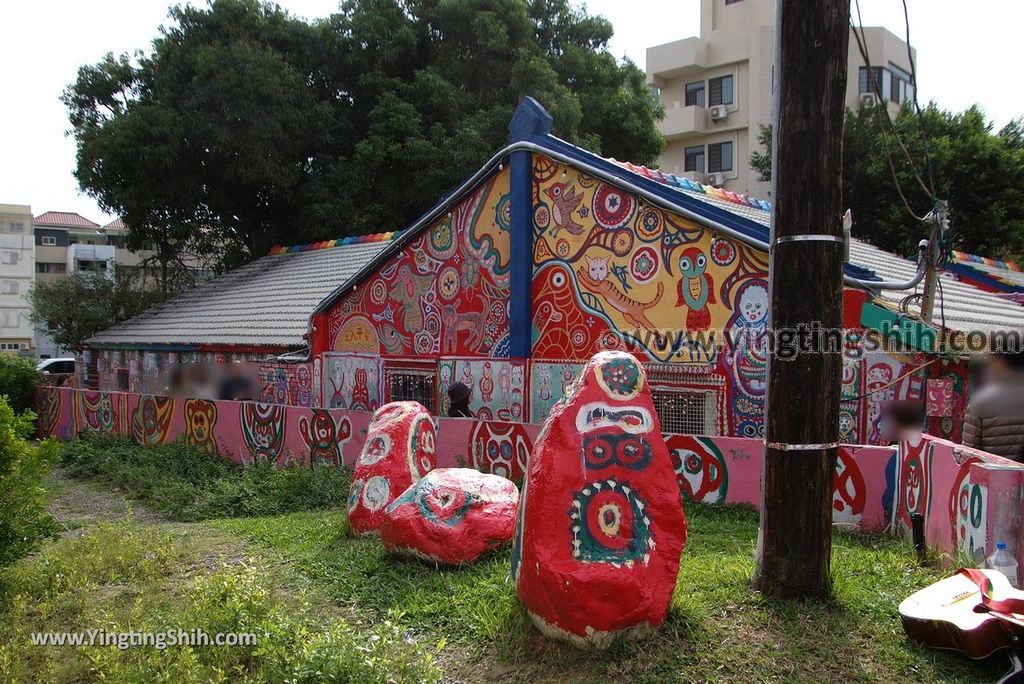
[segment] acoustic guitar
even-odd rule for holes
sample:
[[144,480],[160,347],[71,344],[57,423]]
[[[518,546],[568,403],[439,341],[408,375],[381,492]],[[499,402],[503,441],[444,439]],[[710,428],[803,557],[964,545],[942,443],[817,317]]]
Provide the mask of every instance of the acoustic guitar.
[[906,634],[911,638],[928,646],[958,651],[979,661],[1007,648],[1012,670],[1001,682],[1024,681],[1019,649],[1024,640],[1024,591],[1015,590],[1005,576],[998,571],[963,568],[953,575],[918,591],[903,601],[898,608]]

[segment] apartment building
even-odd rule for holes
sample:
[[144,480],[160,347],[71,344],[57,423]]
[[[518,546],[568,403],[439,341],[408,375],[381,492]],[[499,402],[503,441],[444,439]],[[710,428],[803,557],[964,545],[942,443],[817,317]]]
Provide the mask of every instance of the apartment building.
[[25,297],[33,281],[34,267],[33,216],[29,205],[0,204],[0,353],[30,356],[35,354],[34,331],[30,319],[30,308]]
[[[116,269],[137,269],[149,252],[136,253],[124,248],[124,234],[126,230],[119,218],[103,226],[74,212],[49,211],[34,218],[35,264],[35,277],[42,282],[50,282],[70,273],[81,271],[99,272],[113,279]],[[36,335],[39,358],[50,358],[65,354],[42,330],[36,330]]]
[[[759,180],[758,174],[749,167],[750,152],[760,149],[761,126],[771,124],[775,4],[773,0],[701,0],[701,35],[647,48],[647,79],[665,108],[666,116],[658,126],[668,142],[659,163],[662,170],[739,193],[768,198],[771,184]],[[873,83],[881,85],[882,97],[893,114],[914,94],[907,44],[883,27],[865,27],[866,50],[875,76],[867,69],[851,32],[846,103],[854,112],[866,101],[875,102]]]

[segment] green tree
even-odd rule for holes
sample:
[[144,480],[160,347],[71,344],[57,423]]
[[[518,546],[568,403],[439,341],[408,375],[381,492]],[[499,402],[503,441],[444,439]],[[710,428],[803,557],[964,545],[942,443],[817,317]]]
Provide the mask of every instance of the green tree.
[[[1024,123],[1018,118],[996,133],[977,105],[959,113],[946,111],[931,102],[922,114],[937,197],[948,201],[953,224],[953,248],[994,257],[1020,259],[1024,254]],[[916,113],[906,105],[895,118],[891,129],[880,117],[885,115],[877,108],[863,107],[856,114],[848,110],[844,128],[844,204],[851,209],[855,222],[854,235],[882,248],[906,255],[913,254],[919,241],[928,235],[929,227],[914,217],[924,217],[932,208],[926,157]],[[771,169],[771,128],[762,129],[761,150],[751,154],[750,165],[756,170]],[[902,151],[896,135],[908,152]]]
[[61,347],[78,348],[89,337],[119,322],[132,318],[162,300],[161,292],[147,289],[136,279],[120,273],[113,280],[95,272],[76,272],[51,282],[37,281],[29,291],[27,299],[32,307],[33,323],[41,324],[45,332]]
[[33,407],[35,386],[39,375],[32,360],[7,354],[0,354],[0,395],[6,395],[11,406],[16,413],[21,413]]
[[566,0],[345,0],[337,14],[311,25],[259,0],[213,0],[208,8],[176,7],[147,54],[112,56],[83,68],[64,95],[77,145],[77,177],[84,190],[126,221],[129,246],[154,245],[166,265],[184,250],[215,255],[225,267],[264,254],[273,243],[293,243],[403,227],[507,141],[507,124],[518,101],[530,93],[551,111],[556,135],[608,155],[648,164],[657,158],[664,143],[654,124],[663,111],[646,86],[643,72],[628,60],[618,60],[606,50],[613,29],[606,19],[589,16]]
[[765,182],[771,181],[772,175],[772,160],[773,130],[772,125],[765,125],[761,124],[758,142],[761,147],[752,151],[749,160],[750,168],[758,173],[760,181]]

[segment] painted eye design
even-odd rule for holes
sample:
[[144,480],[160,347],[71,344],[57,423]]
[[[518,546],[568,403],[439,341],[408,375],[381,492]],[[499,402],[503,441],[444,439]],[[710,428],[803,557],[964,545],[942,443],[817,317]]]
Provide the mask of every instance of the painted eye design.
[[555,196],[559,196],[563,193],[561,187],[555,186],[552,190],[552,192]]
[[552,283],[557,287],[563,287],[566,283],[566,279],[564,274],[560,273],[555,273],[552,279]]
[[705,266],[706,262],[706,257],[703,255],[699,255],[696,260],[697,267],[701,267]]
[[688,271],[692,269],[692,264],[689,257],[684,257],[680,262],[680,268],[685,271]]

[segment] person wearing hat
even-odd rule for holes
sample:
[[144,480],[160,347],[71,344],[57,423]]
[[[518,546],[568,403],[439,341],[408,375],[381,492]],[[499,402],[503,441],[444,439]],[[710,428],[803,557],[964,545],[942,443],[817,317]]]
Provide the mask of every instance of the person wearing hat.
[[448,394],[450,402],[448,413],[448,417],[459,418],[472,418],[473,414],[469,409],[469,400],[471,393],[471,389],[461,382],[454,382],[448,389]]

